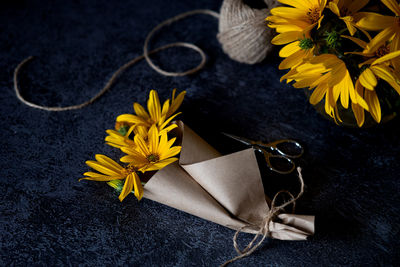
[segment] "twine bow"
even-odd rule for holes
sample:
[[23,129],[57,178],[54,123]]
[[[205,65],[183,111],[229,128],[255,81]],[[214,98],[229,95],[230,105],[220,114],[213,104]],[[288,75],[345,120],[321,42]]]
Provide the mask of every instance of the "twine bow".
[[[238,236],[244,229],[249,228],[253,228],[249,225],[243,226],[237,230],[233,238],[233,244],[236,251],[239,255],[225,262],[221,267],[226,266],[230,263],[250,255],[262,244],[265,239],[270,236],[270,224],[273,220],[280,212],[282,210],[289,205],[293,204],[293,212],[294,210],[296,201],[303,195],[304,191],[304,180],[303,180],[300,167],[297,167],[298,176],[300,183],[300,191],[295,198],[290,192],[286,190],[282,190],[276,193],[271,203],[270,210],[264,218],[260,228],[254,237],[243,250],[240,250],[237,241]],[[287,193],[291,198],[290,200],[280,205],[276,206],[276,200],[282,193]],[[263,237],[255,244],[254,244],[261,235]]]

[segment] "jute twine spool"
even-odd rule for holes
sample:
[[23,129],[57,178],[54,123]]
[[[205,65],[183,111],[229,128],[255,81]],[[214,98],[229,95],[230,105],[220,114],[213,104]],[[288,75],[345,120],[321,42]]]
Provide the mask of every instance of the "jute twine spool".
[[217,37],[225,53],[229,55],[232,59],[242,63],[254,64],[262,61],[272,49],[273,47],[270,42],[273,35],[273,30],[266,26],[265,18],[270,14],[268,10],[280,4],[275,0],[264,0],[268,7],[268,9],[254,9],[243,3],[243,0],[225,0],[222,5],[220,13],[219,30]]

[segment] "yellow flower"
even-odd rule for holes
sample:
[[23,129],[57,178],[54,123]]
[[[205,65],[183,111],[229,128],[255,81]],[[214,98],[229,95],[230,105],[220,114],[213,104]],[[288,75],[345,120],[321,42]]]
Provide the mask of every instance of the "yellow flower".
[[277,7],[272,9],[271,12],[272,16],[268,17],[266,20],[270,22],[268,27],[275,28],[279,34],[272,39],[271,43],[275,45],[282,45],[287,44],[279,52],[280,57],[287,58],[279,64],[279,69],[286,69],[295,67],[299,64],[306,58],[313,56],[314,50],[314,43],[310,36],[310,32],[318,23],[318,28],[323,17],[322,12],[326,5],[326,1],[313,0],[311,1],[302,1],[298,0],[294,1],[284,0],[279,1],[293,7]]
[[309,0],[305,1],[301,0],[279,0],[280,3],[285,4],[292,7],[276,7],[270,10],[271,15],[265,19],[270,22],[268,27],[275,28],[278,33],[282,33],[294,31],[302,31],[311,26],[314,27],[317,23],[319,28],[322,18],[323,18],[322,13],[326,5],[327,0]]
[[95,157],[97,161],[86,161],[86,164],[100,173],[94,172],[85,172],[84,175],[85,177],[80,179],[99,181],[103,181],[107,182],[115,180],[121,180],[125,179],[125,183],[119,196],[119,200],[122,201],[134,188],[134,193],[138,200],[142,199],[143,193],[143,188],[139,177],[136,172],[140,166],[132,164],[129,165],[125,168],[121,166],[117,163],[108,157],[103,155],[97,154]]
[[369,0],[334,0],[329,2],[329,9],[334,13],[342,20],[343,20],[347,27],[349,32],[353,36],[356,31],[354,14],[355,14],[362,8],[366,5],[368,4]]
[[358,79],[356,83],[356,89],[359,95],[363,96],[363,98],[366,102],[367,108],[360,105],[356,103],[352,104],[352,108],[358,124],[361,128],[364,122],[364,109],[370,112],[375,121],[379,123],[381,120],[381,109],[378,97],[376,93],[375,88],[378,83],[378,78],[384,80],[389,84],[400,94],[400,85],[399,78],[393,70],[385,63],[395,58],[399,58],[400,54],[400,49],[399,51],[393,52],[376,59],[367,67],[363,70]]
[[336,120],[337,116],[337,108],[336,103],[340,96],[340,104],[345,108],[348,108],[350,98],[353,103],[359,103],[363,106],[366,107],[365,101],[356,92],[350,74],[344,62],[335,55],[331,54],[323,54],[312,58],[295,68],[292,72],[292,74],[287,76],[288,79],[292,79],[296,81],[293,86],[297,88],[302,88],[309,87],[310,90],[314,89],[309,102],[314,105],[321,101],[325,96],[325,112]]
[[128,155],[121,158],[121,162],[129,163],[133,163],[139,164],[143,166],[140,170],[144,170],[148,171],[161,169],[166,166],[175,161],[179,159],[173,156],[179,154],[181,150],[181,146],[172,146],[176,139],[175,137],[168,141],[167,132],[163,131],[160,135],[160,133],[154,124],[150,129],[148,135],[148,143],[139,135],[135,135],[134,140],[136,147],[122,147],[121,150]]
[[123,114],[117,117],[117,122],[124,122],[134,126],[138,125],[140,126],[144,126],[149,128],[153,125],[157,125],[159,130],[165,129],[169,131],[177,126],[175,125],[167,126],[179,113],[172,115],[172,113],[176,111],[182,103],[185,93],[185,91],[179,94],[175,100],[175,89],[173,92],[173,98],[171,104],[169,99],[165,101],[162,107],[161,106],[157,92],[155,90],[151,90],[147,104],[148,112],[138,103],[134,103],[133,106],[136,115],[130,114]]
[[[362,52],[347,52],[344,54],[354,54],[362,56],[369,59],[364,62],[358,65],[360,67],[367,64],[371,64],[377,59],[385,56],[390,53],[390,44],[386,43],[379,47],[375,47],[374,50],[369,50],[367,49],[368,45],[369,44],[360,39],[348,36],[341,36],[348,39],[349,39],[364,49]],[[391,57],[390,62],[388,60],[384,60],[387,66],[392,66],[395,68],[394,66],[400,66],[400,58],[396,56],[397,57]],[[399,50],[399,49],[395,51],[392,52],[400,51]]]
[[[394,0],[381,0],[381,2],[387,6],[395,15],[393,16],[387,16],[374,13],[370,12],[363,12],[359,13],[361,18],[357,23],[357,26],[366,30],[370,30],[375,31],[381,30],[371,41],[366,48],[366,52],[375,51],[380,47],[386,42],[391,40],[390,48],[390,52],[394,52],[400,50],[400,5]],[[396,62],[394,68],[400,71],[400,63]]]

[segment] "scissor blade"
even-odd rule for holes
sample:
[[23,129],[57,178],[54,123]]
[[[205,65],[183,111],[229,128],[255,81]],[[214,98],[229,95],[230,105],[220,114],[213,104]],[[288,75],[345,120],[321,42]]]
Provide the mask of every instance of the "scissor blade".
[[222,134],[228,137],[238,141],[244,144],[249,145],[251,145],[255,142],[251,140],[246,138],[237,136],[230,134],[222,132]]

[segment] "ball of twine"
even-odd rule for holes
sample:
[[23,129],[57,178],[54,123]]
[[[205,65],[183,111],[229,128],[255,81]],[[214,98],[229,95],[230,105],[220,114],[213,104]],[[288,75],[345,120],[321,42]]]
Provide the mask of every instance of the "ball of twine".
[[275,0],[264,0],[268,7],[268,9],[254,9],[243,3],[243,0],[224,0],[220,11],[219,30],[217,37],[222,46],[224,52],[232,58],[232,59],[242,63],[253,64],[260,62],[266,57],[268,53],[272,50],[273,46],[270,41],[273,37],[273,30],[266,26],[265,18],[269,15],[269,10],[276,6],[281,5]]

